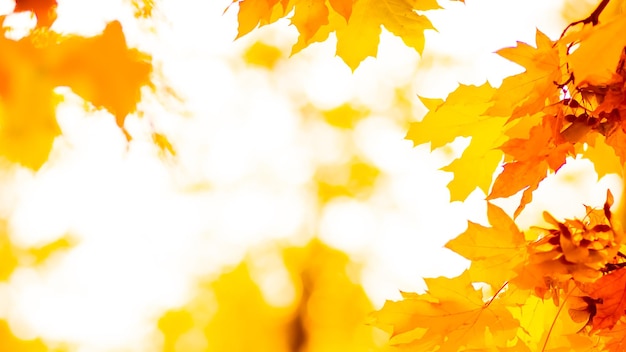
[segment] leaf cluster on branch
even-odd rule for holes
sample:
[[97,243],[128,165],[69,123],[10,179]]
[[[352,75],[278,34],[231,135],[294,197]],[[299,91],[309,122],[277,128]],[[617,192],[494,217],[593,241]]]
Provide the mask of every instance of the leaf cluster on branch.
[[[401,301],[387,302],[381,310],[373,314],[373,323],[391,333],[390,344],[401,350],[422,351],[623,351],[626,346],[626,252],[624,233],[616,215],[610,211],[614,198],[609,191],[605,203],[600,209],[587,206],[584,218],[559,221],[546,212],[544,217],[551,227],[520,231],[514,220],[532,200],[533,193],[547,176],[559,171],[569,158],[582,157],[593,162],[599,178],[611,172],[622,176],[626,155],[626,16],[618,9],[626,4],[620,0],[609,10],[609,0],[602,0],[588,17],[571,23],[555,41],[537,29],[535,45],[519,42],[516,46],[499,50],[499,55],[523,67],[523,72],[506,78],[498,88],[488,85],[461,85],[444,100],[420,98],[429,111],[422,120],[411,125],[405,137],[418,145],[428,143],[434,149],[447,145],[459,136],[472,138],[460,157],[444,168],[455,176],[448,186],[452,200],[465,200],[478,186],[486,195],[486,201],[510,197],[522,191],[521,200],[512,218],[495,205],[488,203],[489,228],[469,221],[466,231],[448,243],[446,247],[472,261],[470,267],[457,277],[426,279],[427,290],[424,294],[404,293]],[[421,53],[424,45],[423,31],[432,27],[423,11],[440,8],[433,0],[234,0],[239,6],[239,37],[256,28],[293,13],[290,19],[299,32],[298,42],[293,47],[294,54],[313,42],[326,40],[332,31],[337,35],[337,53],[353,71],[366,56],[376,56],[382,26]],[[503,169],[492,182],[494,173],[500,165]]]

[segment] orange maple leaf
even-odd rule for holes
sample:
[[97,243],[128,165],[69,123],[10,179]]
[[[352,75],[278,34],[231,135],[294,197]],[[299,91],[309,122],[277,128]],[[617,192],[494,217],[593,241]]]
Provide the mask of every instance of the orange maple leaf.
[[546,105],[559,100],[559,90],[555,82],[562,81],[563,74],[561,70],[561,66],[558,48],[554,47],[553,43],[544,33],[536,30],[536,48],[522,42],[518,42],[516,47],[500,49],[497,53],[503,57],[524,67],[526,72],[505,78],[502,84],[493,97],[494,105],[486,113],[490,115],[501,116],[510,116],[509,121],[523,116],[541,111]]
[[582,290],[592,298],[596,300],[596,313],[592,320],[591,326],[594,330],[607,329],[612,329],[617,323],[626,313],[626,268],[621,268],[611,272],[592,283],[582,285]]
[[525,139],[517,138],[508,141],[499,148],[514,160],[504,165],[504,170],[496,179],[487,200],[511,196],[524,189],[520,204],[514,213],[514,217],[518,216],[524,208],[532,199],[532,193],[538,186],[541,181],[546,178],[549,170],[556,172],[564,164],[568,155],[573,155],[574,149],[572,144],[559,138],[555,137],[555,129],[550,116],[545,116],[542,124],[531,128],[529,138]]
[[308,44],[310,41],[320,28],[322,26],[328,24],[329,11],[325,3],[325,0],[299,0],[295,9],[294,15],[291,19],[291,23],[297,28],[300,34],[301,38],[299,39]]
[[328,0],[329,3],[332,8],[343,17],[344,17],[346,21],[349,21],[352,11],[353,3],[357,0]]
[[602,351],[611,352],[623,352],[626,348],[626,322],[624,316],[609,330],[604,329],[600,331],[598,335],[602,337],[603,342]]
[[135,110],[137,102],[141,99],[140,88],[150,84],[150,75],[152,68],[148,56],[134,49],[128,48],[121,24],[116,20],[107,25],[102,34],[97,36],[88,38],[80,37],[69,38],[56,46],[52,46],[47,53],[54,69],[53,82],[59,86],[68,86],[77,94],[98,108],[105,108],[115,116],[118,126],[123,129],[125,117]]
[[383,329],[391,330],[390,344],[403,351],[436,351],[484,350],[488,348],[506,347],[508,342],[516,336],[520,323],[511,313],[510,308],[517,306],[519,297],[509,295],[501,290],[493,297],[485,301],[482,292],[473,288],[470,275],[467,271],[456,278],[443,278],[425,279],[429,290],[424,294],[403,293],[403,301],[387,301],[381,310],[373,314],[374,324]]

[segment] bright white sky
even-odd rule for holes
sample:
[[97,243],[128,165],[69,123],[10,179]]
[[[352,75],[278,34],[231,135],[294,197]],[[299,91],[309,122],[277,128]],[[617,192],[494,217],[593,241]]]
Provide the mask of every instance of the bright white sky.
[[[141,107],[144,118],[128,117],[127,128],[135,138],[129,147],[107,112],[85,112],[79,98],[64,90],[68,100],[58,108],[59,122],[65,134],[56,141],[49,163],[36,174],[14,168],[1,172],[0,213],[9,218],[12,241],[27,246],[43,244],[70,233],[78,241],[77,247],[54,260],[42,270],[19,269],[0,290],[0,316],[7,317],[18,335],[67,340],[80,344],[84,351],[108,351],[122,346],[139,351],[154,333],[149,325],[164,309],[185,303],[196,276],[217,274],[226,265],[238,262],[247,251],[276,238],[284,243],[302,244],[316,233],[331,245],[346,251],[364,264],[363,283],[376,304],[398,297],[398,290],[413,291],[423,289],[423,276],[456,275],[466,264],[441,246],[464,229],[467,219],[485,222],[484,195],[476,191],[465,203],[451,203],[445,186],[452,176],[436,170],[450,160],[442,153],[429,154],[427,145],[416,148],[402,138],[406,132],[395,122],[392,90],[406,85],[422,96],[443,97],[460,82],[482,84],[487,77],[493,84],[520,69],[493,54],[498,48],[515,45],[515,39],[533,43],[536,27],[555,38],[564,26],[558,1],[466,0],[466,4],[441,2],[447,9],[429,15],[439,32],[429,32],[423,60],[397,38],[384,34],[378,60],[366,60],[354,74],[334,55],[333,41],[316,45],[279,64],[274,73],[246,66],[240,55],[251,44],[260,39],[289,51],[297,33],[285,20],[235,41],[236,7],[221,15],[230,0],[159,1],[154,35],[148,26],[137,24],[122,0],[59,0],[59,18],[54,28],[65,33],[98,33],[108,20],[121,19],[131,44],[152,53],[159,77],[183,98],[180,103],[171,98],[147,96]],[[348,102],[356,102],[371,108],[371,116],[358,124],[353,137],[359,153],[385,173],[369,201],[335,200],[318,213],[311,188],[313,172],[318,163],[345,160],[347,152],[344,139],[323,123],[302,122],[301,108],[306,102],[324,110]],[[564,167],[556,178],[546,181],[532,206],[519,217],[522,224],[531,225],[546,208],[558,217],[578,215],[583,209],[580,204],[602,205],[608,183],[620,195],[616,179],[605,179],[597,185],[590,163],[576,163]],[[149,141],[151,124],[166,132],[178,152],[178,159],[163,161]],[[267,286],[268,297],[278,304],[281,300]],[[415,119],[424,113],[415,97]],[[11,8],[10,1],[0,1],[0,9]],[[510,213],[514,202],[502,203]]]

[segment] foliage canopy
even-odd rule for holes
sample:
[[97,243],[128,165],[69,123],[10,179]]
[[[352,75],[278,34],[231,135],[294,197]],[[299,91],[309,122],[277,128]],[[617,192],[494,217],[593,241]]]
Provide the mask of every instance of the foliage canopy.
[[[445,246],[471,261],[471,266],[458,277],[426,279],[428,290],[425,294],[403,293],[402,301],[388,302],[372,316],[372,323],[390,333],[390,344],[401,350],[438,351],[483,350],[550,351],[622,351],[625,342],[626,306],[626,255],[625,238],[618,214],[612,212],[613,196],[608,190],[605,204],[598,208],[587,206],[585,218],[557,220],[548,213],[543,214],[550,227],[520,231],[514,220],[532,200],[533,193],[544,179],[559,171],[569,158],[585,158],[593,162],[599,177],[612,173],[622,176],[626,155],[626,36],[626,17],[621,10],[626,5],[621,1],[602,0],[589,16],[568,26],[558,38],[552,39],[537,29],[535,44],[518,42],[516,46],[499,50],[499,55],[523,67],[522,73],[505,78],[500,87],[461,85],[444,100],[420,98],[429,111],[422,120],[411,125],[405,137],[417,145],[428,143],[434,149],[447,145],[460,136],[472,138],[461,156],[443,169],[455,174],[448,186],[452,200],[463,200],[478,187],[485,193],[487,201],[523,193],[512,218],[496,205],[488,203],[489,228],[469,221],[466,231]],[[354,71],[366,57],[376,55],[381,27],[401,38],[405,44],[421,53],[424,46],[424,30],[433,29],[425,11],[440,8],[436,1],[424,0],[347,1],[317,0],[240,0],[239,5],[239,37],[259,26],[269,24],[292,13],[290,20],[300,33],[292,52],[298,52],[311,43],[326,40],[333,31],[338,39],[336,53]],[[499,165],[503,169],[492,182]]]

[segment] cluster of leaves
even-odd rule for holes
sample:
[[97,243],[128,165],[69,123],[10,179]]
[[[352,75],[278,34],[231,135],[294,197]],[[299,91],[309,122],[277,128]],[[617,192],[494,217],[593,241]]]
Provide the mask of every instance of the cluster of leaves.
[[[401,350],[438,351],[478,350],[551,351],[623,350],[626,343],[626,257],[624,234],[618,219],[611,211],[613,196],[608,191],[606,203],[599,210],[588,206],[585,218],[559,221],[544,212],[544,218],[552,227],[520,231],[513,220],[522,212],[542,180],[559,170],[571,156],[592,160],[599,177],[612,173],[622,176],[626,154],[626,17],[622,13],[623,1],[602,0],[587,18],[570,24],[556,41],[537,30],[535,46],[519,41],[516,46],[498,51],[499,55],[523,67],[523,72],[507,78],[496,88],[487,83],[479,86],[461,85],[444,100],[420,98],[429,111],[422,120],[411,125],[406,137],[416,145],[430,143],[432,149],[447,145],[459,137],[471,137],[469,145],[460,157],[444,168],[455,176],[448,186],[452,200],[464,200],[478,187],[487,195],[486,199],[508,198],[522,191],[521,200],[512,218],[495,205],[488,203],[489,228],[470,222],[466,231],[448,243],[447,247],[471,261],[471,267],[456,278],[426,279],[428,289],[425,294],[404,293],[401,301],[388,303],[373,315],[373,323],[391,333],[390,343]],[[421,52],[424,44],[423,30],[432,28],[426,17],[416,12],[439,7],[434,1],[387,0],[383,1],[240,0],[239,37],[258,26],[273,22],[294,10],[291,21],[301,34],[292,52],[297,52],[312,42],[325,40],[330,32],[337,32],[337,54],[354,70],[365,57],[375,55],[381,26],[403,39],[406,44]],[[493,175],[501,164],[503,169],[492,183]]]
[[421,53],[424,47],[424,30],[435,29],[426,16],[415,12],[440,9],[436,0],[285,0],[233,0],[233,4],[237,2],[239,6],[238,19],[239,25],[238,38],[261,26],[272,23],[294,12],[289,21],[298,29],[299,37],[292,49],[293,55],[313,43],[325,41],[331,33],[335,33],[337,38],[336,53],[354,71],[365,58],[377,56],[381,26],[402,39],[406,45]]
[[[375,315],[377,326],[391,328],[391,343],[409,349],[451,351],[493,348],[517,350],[621,351],[626,343],[624,302],[626,283],[624,235],[618,220],[610,212],[613,198],[610,192],[602,209],[587,208],[585,219],[559,222],[545,212],[544,217],[554,227],[521,233],[504,212],[492,204],[487,205],[491,229],[470,222],[467,231],[448,243],[447,247],[472,261],[470,268],[458,277],[427,280],[428,292],[422,295],[406,294],[401,302],[389,302]],[[516,47],[501,49],[497,54],[524,67],[526,71],[505,79],[500,87],[482,86],[461,86],[444,100],[421,99],[430,110],[423,120],[412,125],[406,137],[416,144],[429,143],[436,148],[451,142],[458,136],[472,137],[461,157],[443,169],[455,173],[449,187],[452,200],[463,200],[478,186],[488,195],[487,200],[509,197],[523,190],[515,218],[532,199],[532,193],[549,173],[558,171],[566,162],[566,158],[580,155],[593,161],[599,177],[611,172],[622,175],[622,166],[626,161],[625,42],[621,35],[626,28],[626,17],[619,14],[602,13],[609,1],[604,0],[589,17],[567,27],[559,39],[553,41],[538,30],[535,47],[519,41]],[[504,157],[503,170],[492,183],[492,175]]]
[[[515,212],[516,217],[532,199],[532,193],[549,172],[556,172],[565,164],[566,158],[580,155],[594,162],[599,178],[608,173],[622,174],[622,164],[626,162],[624,121],[624,52],[625,40],[606,40],[616,37],[626,29],[626,16],[617,16],[601,24],[584,26],[579,32],[566,31],[560,39],[553,41],[537,30],[536,47],[518,41],[517,47],[501,49],[498,54],[524,67],[526,71],[505,79],[499,89],[486,84],[479,86],[461,86],[444,100],[421,99],[430,110],[423,120],[412,125],[406,137],[417,145],[430,142],[433,149],[453,141],[458,136],[472,137],[469,145],[460,158],[443,169],[454,173],[454,179],[449,185],[452,200],[464,200],[477,186],[488,194],[487,200],[512,196],[523,189],[520,205]],[[504,156],[504,170],[498,176],[490,189],[493,174]]]
[[439,351],[480,350],[543,351],[587,351],[591,350],[622,351],[626,341],[624,333],[626,319],[626,261],[624,232],[609,209],[614,199],[609,191],[606,203],[599,209],[588,207],[585,219],[559,222],[544,212],[544,217],[551,224],[551,228],[533,228],[525,233],[520,231],[510,217],[496,205],[488,204],[488,217],[491,227],[469,222],[465,232],[447,243],[446,247],[471,260],[471,266],[458,277],[427,279],[428,291],[423,294],[404,293],[402,301],[386,303],[382,309],[374,314],[375,324],[391,333],[390,343],[402,350],[434,350],[438,345]]
[[141,86],[149,86],[152,67],[149,56],[127,46],[121,24],[117,21],[110,22],[101,34],[91,37],[63,36],[49,29],[56,19],[55,9],[57,5],[55,0],[39,1],[16,1],[15,12],[31,12],[37,18],[37,27],[19,41],[7,38],[7,28],[2,25],[7,16],[0,16],[0,53],[0,149],[0,155],[11,161],[36,170],[47,160],[54,138],[61,133],[56,120],[55,108],[62,98],[54,90],[58,87],[68,87],[96,108],[103,108],[115,115],[117,123],[130,140],[128,133],[123,129],[125,117],[136,109],[136,105],[140,98]]

